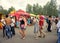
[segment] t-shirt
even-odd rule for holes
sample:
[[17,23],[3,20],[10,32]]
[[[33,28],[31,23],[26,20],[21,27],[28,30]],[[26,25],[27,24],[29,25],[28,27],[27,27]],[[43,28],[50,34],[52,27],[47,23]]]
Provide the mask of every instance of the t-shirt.
[[14,25],[15,21],[14,19],[10,19],[12,20],[11,26],[14,26],[15,24]]

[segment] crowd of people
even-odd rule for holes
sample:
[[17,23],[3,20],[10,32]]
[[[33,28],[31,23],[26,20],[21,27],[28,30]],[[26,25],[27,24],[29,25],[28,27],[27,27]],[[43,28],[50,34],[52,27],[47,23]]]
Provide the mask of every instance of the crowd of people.
[[[20,16],[18,22],[19,32],[21,35],[21,39],[25,39],[26,35],[26,28],[28,25],[29,24],[30,25],[31,23],[34,27],[34,35],[35,39],[38,39],[39,36],[41,39],[41,37],[45,38],[46,34],[43,30],[45,29],[43,27],[44,25],[45,20],[47,24],[47,28],[46,26],[48,32],[52,32],[52,28],[51,30],[53,21],[56,25],[56,27],[58,35],[58,42],[60,42],[60,19],[58,17],[52,18],[52,16],[44,16],[46,17],[40,16],[39,18],[35,17],[34,16],[31,20],[31,18],[27,18],[24,16]],[[15,32],[16,21],[17,22],[15,19],[15,17],[13,17],[6,15],[5,17],[1,19],[0,17],[0,28],[4,29],[3,30],[3,37],[7,36],[7,38],[12,38],[12,35],[13,37],[16,33]],[[38,31],[40,34],[38,37]],[[58,29],[57,30],[57,28],[58,28]]]
[[7,36],[7,38],[11,38],[14,34],[15,36],[15,28],[14,30],[15,20],[14,21],[13,17],[10,17],[7,15],[1,19],[0,20],[1,25],[0,26],[1,26],[0,29],[2,28],[3,30],[3,37]]

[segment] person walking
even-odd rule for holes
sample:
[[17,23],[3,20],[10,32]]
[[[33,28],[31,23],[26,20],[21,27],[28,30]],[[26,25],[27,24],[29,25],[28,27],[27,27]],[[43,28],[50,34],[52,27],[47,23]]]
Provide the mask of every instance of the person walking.
[[50,32],[51,32],[52,20],[52,18],[53,17],[49,16],[48,21],[48,26],[47,31]]
[[44,38],[46,34],[45,33],[43,30],[44,28],[43,29],[44,23],[44,17],[45,16],[41,15],[39,21],[39,26],[40,36],[38,37],[43,37]]
[[8,39],[12,37],[12,33],[10,23],[11,25],[11,21],[12,22],[10,17],[7,15],[6,14],[5,23],[6,21],[5,32],[6,30],[6,35]]
[[5,16],[4,19],[3,17],[1,21],[3,25],[3,38],[4,38],[6,34],[5,29],[6,24],[5,20]]
[[58,34],[57,32],[58,36],[58,41],[56,42],[60,43],[60,18],[59,16],[59,20],[57,24]]
[[34,35],[36,36],[34,36],[37,40],[38,38],[38,33],[39,29],[38,20],[35,16],[33,20],[34,28]]
[[26,30],[27,22],[25,17],[23,16],[21,16],[19,22],[20,20],[20,24],[19,27],[20,25],[20,30],[19,31],[22,37],[22,39],[25,39],[26,34]]
[[15,31],[14,26],[15,28],[15,22],[14,17],[11,17],[12,22],[11,23],[11,30],[13,35],[15,35]]

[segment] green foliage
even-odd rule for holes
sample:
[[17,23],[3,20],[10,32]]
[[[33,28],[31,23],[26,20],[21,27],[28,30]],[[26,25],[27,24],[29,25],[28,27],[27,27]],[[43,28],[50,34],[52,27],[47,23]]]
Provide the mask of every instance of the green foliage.
[[4,8],[1,6],[0,7],[0,13],[4,15],[5,13],[5,15],[8,14],[6,9],[2,9]]
[[[46,5],[42,7],[37,3],[32,5],[28,4],[27,4],[26,8],[26,12],[36,14],[36,15],[41,14],[48,15],[57,16],[58,14],[58,12],[56,4],[56,0],[51,0],[49,3],[48,1]],[[7,10],[2,8],[4,7],[0,6],[0,13],[5,15],[10,13],[12,11],[16,9],[13,7],[12,7]]]
[[16,8],[12,7],[8,9],[8,14],[12,11],[16,10],[14,9]]
[[5,8],[2,13],[6,15],[8,14],[8,12]]
[[33,5],[33,13],[37,15],[38,14],[42,13],[42,7],[38,5],[40,4],[37,4],[39,3]]
[[1,5],[0,7],[0,13],[4,12],[3,11],[3,7]]
[[44,11],[45,9],[44,14],[47,15],[57,16],[58,11],[57,10],[56,1],[55,0],[51,0],[51,1],[47,3],[44,7]]
[[26,12],[31,13],[32,13],[32,5],[28,4],[27,3]]
[[10,13],[12,11],[16,9],[13,7],[12,7],[7,10],[2,8],[4,7],[0,6],[0,13],[4,15],[6,15]]
[[26,8],[26,12],[36,14],[36,15],[42,13],[42,7],[37,3],[38,4],[33,4],[33,6],[29,4],[27,4]]
[[58,17],[60,17],[60,4],[59,6],[58,13]]
[[32,13],[38,15],[36,14],[41,14],[48,15],[57,16],[58,14],[56,3],[56,0],[50,0],[52,1],[48,2],[47,3],[43,8],[37,3],[38,4],[33,4],[33,6],[29,4],[27,5],[26,10],[27,12]]

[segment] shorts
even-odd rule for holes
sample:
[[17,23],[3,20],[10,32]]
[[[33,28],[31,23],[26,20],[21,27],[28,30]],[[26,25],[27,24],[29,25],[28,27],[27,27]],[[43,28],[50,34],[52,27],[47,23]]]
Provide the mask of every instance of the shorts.
[[24,25],[20,25],[20,29],[22,30],[26,30],[26,27]]
[[21,30],[26,30],[26,28],[22,28],[20,27]]

